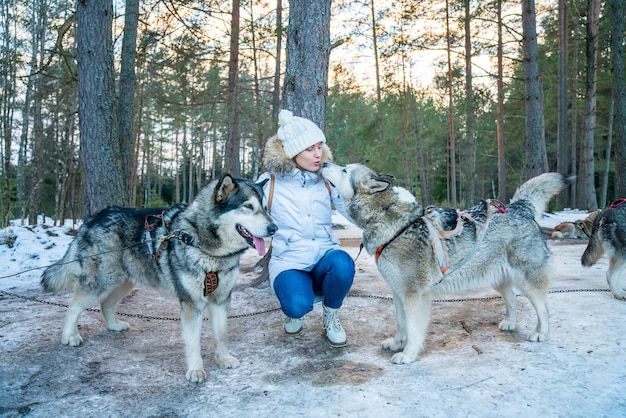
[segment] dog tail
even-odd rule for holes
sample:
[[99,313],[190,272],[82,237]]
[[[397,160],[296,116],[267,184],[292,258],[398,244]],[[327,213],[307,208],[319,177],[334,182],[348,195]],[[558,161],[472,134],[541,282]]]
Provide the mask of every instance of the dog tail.
[[576,176],[569,176],[558,173],[551,173],[542,174],[531,179],[526,182],[519,187],[513,197],[510,203],[515,203],[516,201],[525,200],[532,204],[535,210],[535,220],[539,222],[551,198],[572,182]]
[[553,231],[552,230],[551,237],[554,239],[562,239],[563,237],[563,233],[560,231],[555,231],[557,230]]
[[581,262],[584,267],[589,267],[596,263],[604,254],[604,248],[602,244],[602,239],[600,231],[601,221],[602,220],[599,215],[594,221],[590,238],[586,249],[581,257]]
[[54,264],[46,268],[43,273],[41,279],[41,285],[46,291],[55,292],[59,292],[73,289],[74,277],[79,277],[82,272],[81,261],[76,258],[76,246],[73,241],[64,256]]

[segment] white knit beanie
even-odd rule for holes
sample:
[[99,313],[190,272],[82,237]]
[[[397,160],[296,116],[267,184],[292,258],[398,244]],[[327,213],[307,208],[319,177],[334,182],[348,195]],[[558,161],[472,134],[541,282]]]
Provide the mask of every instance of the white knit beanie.
[[304,150],[320,142],[326,143],[325,136],[321,129],[313,122],[305,118],[294,116],[291,111],[282,109],[278,115],[279,123],[279,128],[277,134],[282,143],[283,149],[288,158],[292,158]]

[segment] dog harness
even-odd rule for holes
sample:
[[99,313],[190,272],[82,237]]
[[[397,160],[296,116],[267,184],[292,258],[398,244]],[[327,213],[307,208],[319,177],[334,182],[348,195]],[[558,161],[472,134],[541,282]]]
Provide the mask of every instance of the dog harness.
[[[150,215],[146,216],[144,224],[145,224],[146,243],[149,251],[159,270],[161,270],[159,260],[168,240],[175,238],[180,240],[187,245],[193,245],[193,237],[187,233],[182,231],[172,231],[166,235],[162,234],[158,237],[159,244],[154,252],[150,244],[155,239],[151,236],[158,227],[164,227],[168,233],[171,221],[168,217],[167,219],[165,211],[157,215]],[[217,272],[207,272],[204,279],[203,293],[205,297],[210,296],[217,288],[219,284],[219,278]]]
[[622,198],[614,201],[610,204],[610,208],[616,208],[620,206],[625,203],[626,203],[626,198]]
[[[447,231],[439,231],[426,216],[422,216],[412,220],[395,234],[390,240],[378,247],[375,253],[375,260],[378,261],[383,250],[394,240],[404,232],[419,219],[423,220],[429,232],[434,252],[437,259],[440,271],[442,276],[439,281],[434,284],[439,284],[445,276],[450,274],[466,263],[475,252],[478,246],[485,236],[491,216],[487,216],[484,224],[477,238],[473,248],[461,261],[461,262],[452,268],[448,265],[447,256],[443,243],[443,239],[449,239],[460,233],[462,226],[461,218],[464,218],[475,224],[475,219],[470,215],[459,210],[457,213],[457,223],[455,229]],[[487,199],[487,204],[495,208],[498,213],[507,213],[508,209],[505,204],[498,200],[492,199]]]
[[375,253],[375,259],[377,263],[383,250],[393,241],[405,231],[420,218],[412,220],[408,223],[408,224],[398,231],[396,233],[390,240],[383,244],[378,247]]

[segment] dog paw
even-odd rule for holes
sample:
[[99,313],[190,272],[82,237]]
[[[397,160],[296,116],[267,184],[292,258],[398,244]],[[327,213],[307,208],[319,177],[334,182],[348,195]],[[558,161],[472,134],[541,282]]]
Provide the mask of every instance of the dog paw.
[[218,359],[218,363],[219,367],[224,368],[233,369],[239,367],[240,363],[239,360],[234,357],[230,355],[229,355],[222,358]]
[[549,340],[549,335],[546,333],[534,332],[533,335],[532,333],[528,339],[528,340],[532,342],[540,342]]
[[116,323],[107,325],[107,328],[112,331],[122,332],[126,331],[130,329],[130,325],[127,323],[123,321],[117,321]]
[[502,331],[514,331],[516,327],[516,324],[506,320],[502,320],[499,325],[499,329]]
[[404,352],[398,352],[400,353],[396,353],[391,359],[392,364],[405,364],[413,362],[417,360],[417,355],[410,355]]
[[64,336],[62,338],[62,344],[67,345],[71,347],[76,347],[80,345],[83,341],[82,337],[78,334],[72,334],[74,335],[66,336],[68,337]]
[[394,338],[390,338],[384,341],[383,340],[382,346],[383,348],[391,351],[399,351],[403,349],[405,345],[405,341],[398,341]]
[[186,379],[191,382],[194,383],[201,383],[206,380],[206,374],[204,370],[200,369],[201,370],[188,370],[186,374]]

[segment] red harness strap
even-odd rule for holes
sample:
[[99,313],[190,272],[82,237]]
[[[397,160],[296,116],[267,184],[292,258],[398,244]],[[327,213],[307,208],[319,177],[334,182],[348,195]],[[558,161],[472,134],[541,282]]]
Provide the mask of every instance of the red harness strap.
[[508,209],[504,203],[496,199],[487,199],[487,202],[492,206],[500,213],[507,213]]
[[626,203],[626,198],[622,198],[614,201],[610,204],[610,208],[616,208],[620,206],[625,203]]
[[405,226],[396,233],[390,240],[378,247],[375,253],[375,259],[377,263],[383,250],[394,240],[405,231],[414,223],[418,220],[417,219],[411,221]]

